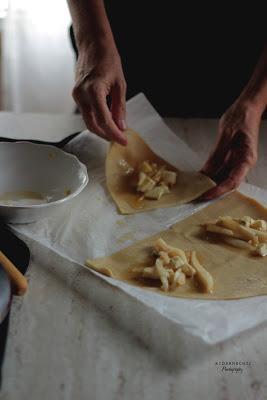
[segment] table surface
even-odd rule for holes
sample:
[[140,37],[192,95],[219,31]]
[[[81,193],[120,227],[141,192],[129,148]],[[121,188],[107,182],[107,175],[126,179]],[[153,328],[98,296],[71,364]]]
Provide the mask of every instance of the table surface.
[[[43,399],[97,399],[106,400],[133,399],[155,400],[159,399],[170,400],[214,399],[218,400],[241,399],[267,399],[267,348],[266,344],[267,323],[216,346],[205,357],[193,359],[190,363],[182,367],[182,359],[171,365],[162,360],[141,341],[139,337],[118,326],[112,314],[106,314],[92,298],[86,296],[84,284],[90,277],[85,269],[64,259],[38,244],[30,243],[32,258],[27,274],[29,281],[29,293],[23,298],[15,298],[11,312],[10,328],[3,371],[3,385],[0,399]],[[217,120],[192,120],[166,119],[167,123],[199,156],[203,163],[215,139]],[[262,123],[259,150],[259,159],[257,165],[247,178],[248,182],[267,189],[266,173],[267,161],[264,152],[267,147],[267,122]],[[251,363],[243,368],[243,372],[236,373],[224,372],[218,362],[238,361]]]

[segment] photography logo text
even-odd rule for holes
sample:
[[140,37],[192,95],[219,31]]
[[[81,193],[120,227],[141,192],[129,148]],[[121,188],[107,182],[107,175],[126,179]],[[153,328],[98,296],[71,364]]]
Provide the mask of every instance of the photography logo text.
[[216,361],[215,364],[216,367],[218,371],[219,371],[226,374],[240,374],[244,373],[247,368],[251,367],[253,363],[250,361]]

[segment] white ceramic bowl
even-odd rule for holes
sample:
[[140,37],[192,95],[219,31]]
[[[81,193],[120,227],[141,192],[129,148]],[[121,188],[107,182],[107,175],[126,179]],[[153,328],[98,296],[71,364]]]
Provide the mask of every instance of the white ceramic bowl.
[[6,222],[17,223],[28,223],[56,213],[59,207],[68,207],[73,199],[84,189],[88,182],[88,177],[86,167],[73,155],[67,153],[53,146],[39,144],[35,144],[28,142],[16,142],[12,143],[0,143],[0,218]]

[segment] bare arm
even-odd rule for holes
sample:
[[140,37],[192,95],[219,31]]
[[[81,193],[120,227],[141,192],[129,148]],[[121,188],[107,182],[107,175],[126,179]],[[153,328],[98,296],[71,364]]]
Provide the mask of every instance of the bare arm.
[[[123,145],[127,145],[127,139],[123,132],[126,128],[125,117],[125,109],[126,85],[122,69],[120,57],[118,53],[108,19],[105,10],[103,0],[68,0],[69,7],[73,22],[74,33],[79,54],[76,70],[76,82],[73,91],[73,96],[82,114],[88,129],[107,140],[114,140]],[[107,96],[111,96],[111,110],[107,104]]]
[[267,42],[264,47],[259,60],[255,68],[251,78],[241,94],[240,97],[243,101],[246,101],[251,103],[258,108],[259,112],[263,113],[267,105]]
[[209,176],[217,182],[217,186],[206,193],[202,198],[208,200],[221,195],[237,187],[245,178],[251,168],[255,165],[257,160],[259,128],[262,115],[266,108],[267,104],[267,45],[266,45],[255,68],[251,78],[235,102],[224,114],[220,120],[217,142],[213,151],[201,171]]

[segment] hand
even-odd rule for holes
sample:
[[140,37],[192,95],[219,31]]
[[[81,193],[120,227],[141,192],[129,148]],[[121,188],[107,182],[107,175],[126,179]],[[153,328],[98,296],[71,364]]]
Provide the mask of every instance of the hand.
[[[80,50],[77,63],[76,76],[76,83],[73,92],[73,97],[77,104],[81,112],[86,125],[88,129],[104,139],[111,141],[115,141],[123,145],[127,145],[127,140],[123,131],[126,130],[125,114],[126,90],[126,84],[123,73],[120,58],[116,48],[113,46],[98,46],[96,50],[94,45],[92,45]],[[111,102],[111,109],[109,109],[107,102],[107,96],[110,96]]]
[[203,200],[210,200],[224,194],[229,191],[238,187],[245,178],[251,168],[256,164],[257,158],[257,153],[259,129],[262,112],[257,108],[245,102],[237,100],[225,113],[220,119],[218,133],[218,139],[215,148],[202,168],[201,172],[207,175],[217,183],[217,186],[205,193],[202,197]]

